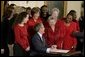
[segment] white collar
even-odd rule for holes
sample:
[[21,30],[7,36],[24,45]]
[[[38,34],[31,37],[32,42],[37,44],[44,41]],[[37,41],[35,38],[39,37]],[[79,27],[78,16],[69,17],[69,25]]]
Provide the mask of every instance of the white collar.
[[37,32],[41,38],[42,38],[42,34],[39,32]]

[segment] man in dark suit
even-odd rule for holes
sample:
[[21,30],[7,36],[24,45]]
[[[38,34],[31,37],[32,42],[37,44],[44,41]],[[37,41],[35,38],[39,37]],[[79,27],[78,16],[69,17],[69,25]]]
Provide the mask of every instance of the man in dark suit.
[[56,45],[52,45],[52,47],[48,48],[46,44],[45,40],[43,36],[44,30],[45,29],[42,23],[38,23],[40,24],[37,24],[34,28],[37,33],[32,37],[31,42],[31,49],[30,56],[38,55],[42,55],[48,53],[55,52],[56,48]]

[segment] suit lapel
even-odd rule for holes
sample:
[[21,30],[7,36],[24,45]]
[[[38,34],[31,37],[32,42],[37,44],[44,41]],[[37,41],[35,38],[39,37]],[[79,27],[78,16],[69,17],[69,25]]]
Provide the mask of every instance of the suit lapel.
[[37,34],[38,36],[40,41],[44,44],[45,44],[45,39],[43,37],[42,40],[38,33]]
[[44,45],[45,43],[45,38],[43,37],[42,37]]

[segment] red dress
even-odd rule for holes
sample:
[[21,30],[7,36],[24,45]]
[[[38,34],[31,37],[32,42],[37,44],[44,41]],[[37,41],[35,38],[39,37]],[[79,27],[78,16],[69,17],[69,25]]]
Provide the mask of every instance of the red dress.
[[20,45],[24,50],[29,46],[28,35],[27,31],[27,27],[25,26],[22,27],[17,24],[15,25],[14,26],[15,39],[15,43]]
[[75,31],[77,31],[77,27],[76,23],[72,22],[71,21],[70,26],[66,26],[63,20],[61,20],[61,24],[59,24],[58,35],[58,41],[55,43],[57,43],[57,47],[60,49],[69,49],[69,50],[73,47],[71,46],[76,46],[77,44],[77,40],[73,35],[72,37],[72,32]]
[[35,32],[34,31],[34,26],[37,24],[42,22],[41,18],[38,18],[36,22],[35,22],[33,18],[29,19],[29,21],[27,22],[27,26],[28,28],[27,27],[28,32],[30,35],[31,38],[33,36]]

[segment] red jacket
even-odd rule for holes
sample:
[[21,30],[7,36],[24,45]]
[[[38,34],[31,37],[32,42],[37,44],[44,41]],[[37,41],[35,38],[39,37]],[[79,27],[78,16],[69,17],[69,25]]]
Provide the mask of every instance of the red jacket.
[[[45,27],[45,33],[44,36],[49,47],[50,47],[55,44],[56,38],[58,38],[56,37],[56,30],[54,31],[52,30],[52,28],[49,26],[48,27]],[[56,29],[56,28],[55,29]]]
[[59,25],[58,34],[58,41],[56,42],[58,47],[58,48],[62,49],[60,48],[65,49],[71,49],[73,47],[71,46],[76,46],[77,44],[77,40],[73,35],[72,37],[72,32],[75,31],[79,30],[77,28],[77,27],[76,23],[72,22],[71,22],[70,26],[67,27],[64,23],[64,21],[62,19]]
[[27,30],[28,28],[28,32],[30,35],[31,38],[33,36],[35,32],[34,31],[34,27],[37,23],[41,23],[42,22],[41,18],[38,18],[36,22],[35,22],[33,18],[31,18],[27,23],[27,28],[28,26]]
[[58,33],[57,35],[58,27],[57,25],[60,23],[60,19],[59,21],[58,19],[55,25],[55,29],[54,32],[48,22],[46,22],[44,23],[45,29],[45,31],[44,36],[49,47],[51,47],[53,45],[58,45],[55,43],[59,40],[57,40],[58,36],[57,38]]
[[20,27],[17,23],[14,27],[15,39],[15,43],[19,44],[23,49],[25,49],[29,46],[29,42],[27,37],[28,37],[27,29],[26,26]]

